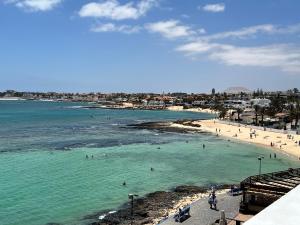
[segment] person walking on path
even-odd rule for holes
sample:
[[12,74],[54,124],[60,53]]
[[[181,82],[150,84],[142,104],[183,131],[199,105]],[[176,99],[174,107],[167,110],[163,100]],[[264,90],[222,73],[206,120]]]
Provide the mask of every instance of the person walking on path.
[[214,188],[212,188],[212,190],[210,194],[209,193],[209,197],[208,202],[210,206],[210,209],[214,209],[217,210],[217,200]]

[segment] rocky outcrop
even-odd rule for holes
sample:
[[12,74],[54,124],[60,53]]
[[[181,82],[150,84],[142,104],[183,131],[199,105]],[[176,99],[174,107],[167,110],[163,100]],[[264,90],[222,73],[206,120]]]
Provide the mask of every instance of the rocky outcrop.
[[[183,186],[179,186],[170,191],[160,191],[154,192],[149,194],[144,197],[140,198],[134,200],[134,217],[134,224],[142,225],[145,224],[151,224],[155,219],[164,217],[168,216],[167,211],[173,208],[176,203],[181,199],[188,196],[196,194],[208,192],[209,188],[207,187],[189,186],[185,185]],[[121,207],[117,212],[110,214],[106,213],[106,217],[98,222],[90,223],[93,225],[129,225],[131,221],[131,206],[130,201]],[[88,216],[84,219],[93,219],[97,220],[99,216],[104,214],[104,212],[100,212],[93,215]],[[222,189],[226,188],[231,185],[222,185],[217,187],[217,189]]]
[[[169,122],[148,122],[144,123],[127,125],[127,128],[141,129],[158,130],[156,131],[167,132],[186,133],[190,132],[190,131],[202,133],[207,133],[205,132],[200,131],[197,129],[193,129],[193,127],[197,128],[201,127],[201,125],[192,123],[195,121],[191,120],[177,120],[179,121]],[[179,127],[175,127],[171,125],[174,124],[179,124],[187,126],[191,127],[188,129]]]

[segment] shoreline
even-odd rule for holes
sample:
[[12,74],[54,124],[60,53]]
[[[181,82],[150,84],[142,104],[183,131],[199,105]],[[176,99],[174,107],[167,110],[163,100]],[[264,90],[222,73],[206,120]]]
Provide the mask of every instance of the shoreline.
[[108,109],[115,110],[152,110],[165,111],[182,112],[186,112],[203,113],[215,115],[219,113],[218,111],[207,108],[205,108],[197,107],[184,109],[184,107],[182,106],[177,106],[159,107],[155,106],[151,107],[147,107],[139,106],[139,107],[124,105],[104,105],[92,104],[94,105],[82,106],[84,105],[76,107],[77,108],[90,109],[105,109],[110,110]]
[[[223,138],[228,138],[234,141],[240,141],[246,143],[253,144],[268,148],[278,152],[286,154],[300,160],[300,145],[298,144],[300,140],[300,135],[289,135],[266,130],[266,131],[258,129],[260,128],[254,129],[249,126],[240,124],[227,124],[223,123],[218,120],[199,120],[195,121],[191,121],[187,124],[183,123],[173,122],[170,127],[186,130],[196,130],[204,132],[208,132],[214,134]],[[272,146],[270,145],[272,141]]]
[[[135,224],[155,225],[159,224],[169,218],[172,218],[175,213],[178,212],[178,208],[190,205],[200,200],[208,197],[210,189],[209,186],[195,186],[181,185],[167,191],[159,191],[153,192],[141,197],[134,199],[134,212]],[[130,212],[131,208],[130,202],[126,202],[114,211],[110,210],[105,210],[100,212],[85,216],[82,220],[88,220],[95,221],[88,224],[92,225],[129,225],[131,221],[131,216]],[[217,195],[226,194],[230,189],[230,185],[222,184],[224,185],[216,185],[216,191]],[[101,220],[97,219],[102,216]]]
[[191,132],[216,135],[221,138],[234,141],[243,143],[252,144],[273,150],[275,155],[271,156],[275,158],[276,152],[288,155],[294,159],[300,160],[300,147],[299,143],[300,139],[300,135],[290,135],[276,132],[268,130],[262,130],[261,127],[257,127],[257,128],[246,125],[240,124],[228,124],[218,120],[212,119],[205,120],[181,120],[170,122],[152,122],[137,124],[127,125],[130,127],[137,129],[149,129],[170,132],[187,133]]

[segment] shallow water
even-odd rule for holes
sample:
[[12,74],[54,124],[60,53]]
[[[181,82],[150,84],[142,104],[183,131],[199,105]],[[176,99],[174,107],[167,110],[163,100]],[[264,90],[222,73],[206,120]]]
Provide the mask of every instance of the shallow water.
[[[126,201],[128,193],[136,193],[141,195],[158,190],[165,190],[183,184],[208,185],[218,183],[238,183],[247,176],[258,173],[258,165],[257,156],[264,155],[262,171],[269,172],[299,166],[298,162],[294,161],[286,156],[277,153],[277,159],[269,159],[270,150],[252,145],[229,142],[208,134],[188,134],[162,133],[154,131],[127,129],[124,125],[138,122],[190,118],[211,118],[208,114],[156,111],[91,110],[70,108],[76,104],[67,103],[22,102],[0,102],[0,172],[0,224],[7,225],[17,224],[38,225],[53,222],[65,224],[86,224],[88,220],[83,220],[83,216],[106,209],[114,209]],[[203,143],[207,145],[205,149],[201,148]],[[123,181],[127,183],[126,187],[122,186]],[[152,166],[154,171],[149,171]]]

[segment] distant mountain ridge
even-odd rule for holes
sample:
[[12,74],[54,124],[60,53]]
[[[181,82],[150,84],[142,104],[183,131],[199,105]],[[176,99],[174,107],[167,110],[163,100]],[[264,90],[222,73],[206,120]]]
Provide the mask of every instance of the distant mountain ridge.
[[232,94],[237,94],[242,92],[245,93],[251,93],[252,91],[244,87],[230,87],[225,90],[224,91],[224,92]]

